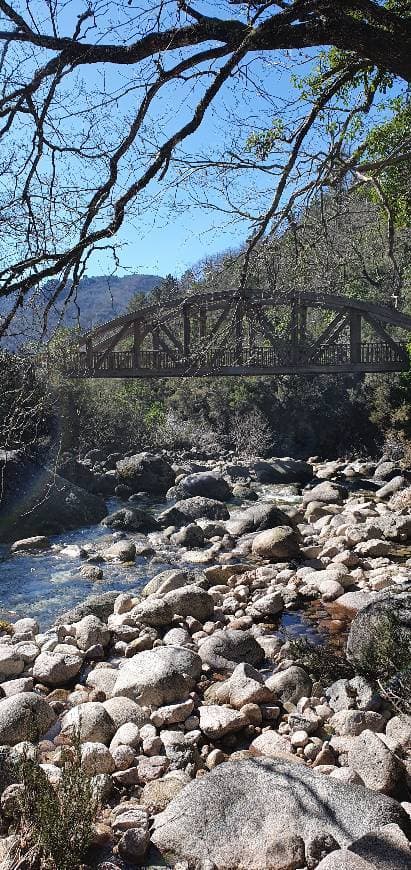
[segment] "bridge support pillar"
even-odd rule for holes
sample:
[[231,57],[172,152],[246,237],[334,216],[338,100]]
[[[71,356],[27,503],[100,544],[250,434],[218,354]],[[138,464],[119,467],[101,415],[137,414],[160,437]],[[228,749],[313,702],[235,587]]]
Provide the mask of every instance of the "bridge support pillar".
[[200,339],[206,338],[207,328],[207,310],[205,306],[201,306],[199,312],[199,335]]
[[361,330],[362,324],[361,313],[355,311],[351,311],[349,320],[350,326],[350,361],[353,363],[361,363]]
[[86,362],[87,368],[88,370],[92,370],[93,366],[93,347],[92,342],[89,338],[86,343]]

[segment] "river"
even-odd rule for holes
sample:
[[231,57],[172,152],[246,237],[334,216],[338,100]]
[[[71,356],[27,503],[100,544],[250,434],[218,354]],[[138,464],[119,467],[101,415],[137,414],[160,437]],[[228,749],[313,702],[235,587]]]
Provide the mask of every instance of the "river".
[[[85,560],[62,552],[63,548],[76,545],[82,548],[95,548],[95,544],[109,546],[113,539],[112,534],[106,527],[99,524],[50,537],[51,548],[37,553],[10,555],[8,547],[0,547],[0,618],[13,621],[24,616],[35,617],[42,629],[48,628],[60,614],[85,599],[87,595],[112,590],[138,592],[152,576],[167,568],[186,567],[201,570],[202,566],[185,561],[181,548],[167,546],[156,548],[155,555],[137,557],[135,564],[103,563],[104,579],[92,581],[79,574],[79,569]],[[298,504],[301,500],[293,486],[264,485],[259,488],[259,500],[281,506]],[[303,613],[285,612],[281,621],[283,627],[292,634],[305,634],[318,636],[311,621],[307,621]],[[147,497],[138,505],[151,511],[155,517],[173,503]],[[108,513],[130,504],[117,498],[107,500]],[[245,505],[227,503],[232,517],[240,510],[244,510]]]

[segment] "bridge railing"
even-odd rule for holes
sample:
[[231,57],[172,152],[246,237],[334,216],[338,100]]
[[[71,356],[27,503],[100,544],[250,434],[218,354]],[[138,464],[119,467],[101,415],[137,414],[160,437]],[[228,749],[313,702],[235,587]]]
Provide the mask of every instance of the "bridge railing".
[[197,370],[204,373],[237,367],[245,368],[270,369],[290,366],[303,368],[308,365],[331,367],[344,366],[355,361],[363,365],[392,364],[403,362],[406,344],[402,343],[395,346],[382,342],[373,343],[363,342],[355,348],[355,360],[351,356],[353,348],[347,343],[325,345],[316,349],[290,345],[276,348],[272,347],[243,347],[240,351],[232,349],[211,350],[194,354],[188,359],[176,358],[164,350],[114,351],[107,354],[93,352],[89,357],[84,351],[79,354],[75,368],[77,374],[86,374],[95,371],[101,373],[140,371],[168,372],[173,371],[195,375]]

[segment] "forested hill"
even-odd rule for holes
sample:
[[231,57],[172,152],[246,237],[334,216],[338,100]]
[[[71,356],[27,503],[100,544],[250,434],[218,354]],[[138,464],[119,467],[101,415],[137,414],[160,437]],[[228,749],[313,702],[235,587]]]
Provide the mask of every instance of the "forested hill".
[[[121,277],[104,275],[84,277],[80,282],[75,295],[65,304],[70,288],[59,299],[58,304],[51,306],[47,320],[47,334],[51,335],[57,326],[80,326],[84,331],[116,317],[126,312],[131,301],[139,293],[145,295],[161,284],[163,280],[160,276],[148,274],[130,274]],[[10,349],[14,349],[30,341],[40,338],[43,331],[42,313],[47,303],[52,297],[56,282],[49,281],[26,302],[23,310],[18,312],[13,321],[7,339],[1,343]],[[0,302],[0,318],[3,313]]]

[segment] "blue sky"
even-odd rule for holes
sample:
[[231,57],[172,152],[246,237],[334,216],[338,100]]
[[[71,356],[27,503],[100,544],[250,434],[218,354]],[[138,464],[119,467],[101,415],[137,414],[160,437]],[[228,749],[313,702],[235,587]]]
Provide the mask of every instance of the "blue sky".
[[[194,207],[190,196],[181,191],[178,211],[170,212],[169,208],[161,207],[141,214],[136,218],[128,218],[118,236],[121,246],[119,253],[121,266],[115,269],[118,275],[129,271],[163,275],[170,273],[180,276],[185,270],[206,256],[219,253],[229,248],[237,248],[247,236],[247,227],[244,223],[240,225],[226,220],[216,211]],[[199,131],[190,140],[186,140],[185,148],[193,153],[204,152],[211,154],[221,141],[224,114],[234,108],[236,95],[229,86],[223,89],[205,118]],[[273,64],[275,59],[271,57],[262,74],[277,105],[292,93],[297,94],[291,82],[291,71]],[[240,108],[244,118],[266,119],[267,125],[273,116],[266,98],[253,95],[249,105]],[[91,256],[87,269],[89,275],[106,273],[112,270],[113,264],[108,255],[102,253]],[[157,100],[156,112],[160,115],[170,110],[169,116],[170,124],[184,112],[184,105],[176,106],[175,118],[166,101],[171,98],[167,94]],[[200,2],[196,5],[205,13],[216,14],[210,2]],[[225,16],[238,14],[235,6],[223,9],[220,2],[219,13]],[[84,8],[81,0],[75,0],[78,11]],[[91,69],[89,76],[95,76],[97,71]],[[229,137],[229,129],[225,128],[224,135]],[[247,185],[247,177],[242,183]]]

